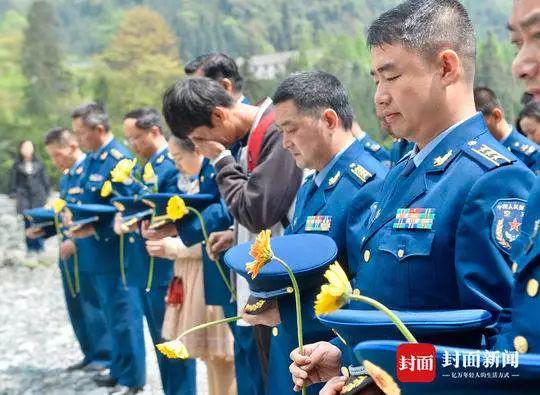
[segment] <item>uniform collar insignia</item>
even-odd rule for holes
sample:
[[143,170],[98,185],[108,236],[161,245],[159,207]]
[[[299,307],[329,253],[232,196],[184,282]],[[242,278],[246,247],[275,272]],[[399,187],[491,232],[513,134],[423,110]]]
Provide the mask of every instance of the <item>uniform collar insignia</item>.
[[337,171],[337,173],[328,180],[328,186],[333,186],[339,179],[341,175],[341,171]]
[[452,156],[453,152],[453,150],[449,150],[445,155],[435,158],[433,165],[438,167],[443,165],[444,163],[448,161],[448,159]]

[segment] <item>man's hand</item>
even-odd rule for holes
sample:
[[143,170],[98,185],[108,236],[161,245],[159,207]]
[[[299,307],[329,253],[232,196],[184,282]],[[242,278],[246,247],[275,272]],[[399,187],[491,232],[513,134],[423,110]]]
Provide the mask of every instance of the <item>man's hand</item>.
[[209,239],[206,245],[206,251],[209,257],[213,260],[217,260],[220,253],[227,250],[233,246],[235,242],[234,230],[226,230],[224,231],[214,232],[209,235]]
[[220,143],[215,141],[203,140],[197,140],[199,139],[193,141],[196,146],[197,152],[209,159],[212,160],[218,157],[226,148]]
[[35,228],[29,227],[31,228],[27,228],[25,232],[27,238],[32,240],[36,239],[45,235],[45,231],[43,229],[39,228]]
[[68,239],[61,242],[60,247],[60,256],[62,260],[68,259],[70,257],[74,254],[75,250],[75,245],[73,241]]
[[151,256],[174,260],[177,258],[178,252],[178,239],[171,237],[167,237],[160,240],[147,240],[145,244],[146,244],[147,253]]
[[341,391],[344,386],[346,382],[347,378],[343,376],[338,376],[340,377],[334,377],[328,381],[318,394],[321,395],[340,395]]
[[92,224],[87,224],[76,230],[67,232],[68,237],[73,238],[84,238],[92,236],[96,233],[94,228]]
[[308,386],[315,383],[326,382],[332,378],[340,375],[341,354],[341,350],[330,343],[326,342],[318,342],[313,344],[309,344],[304,347],[302,356],[297,348],[290,353],[290,357],[293,361],[289,368],[292,375],[292,379],[295,385],[293,390],[299,392],[304,384]]
[[250,314],[244,311],[242,315],[243,319],[251,325],[264,325],[270,327],[276,326],[281,323],[281,319],[279,309],[276,302],[274,305],[268,309],[258,314]]
[[177,236],[177,231],[176,226],[172,223],[168,223],[157,229],[149,229],[150,223],[147,219],[141,223],[141,234],[145,239],[152,240],[160,240],[167,237],[173,237]]
[[122,214],[118,212],[115,216],[114,221],[114,232],[118,235],[134,232],[138,229],[137,222],[129,226],[123,225],[122,222]]

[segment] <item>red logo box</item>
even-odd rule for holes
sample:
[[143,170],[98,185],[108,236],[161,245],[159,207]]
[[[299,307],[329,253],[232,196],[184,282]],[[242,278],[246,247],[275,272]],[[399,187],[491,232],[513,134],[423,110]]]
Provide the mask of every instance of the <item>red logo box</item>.
[[436,352],[435,347],[431,344],[415,343],[405,343],[398,346],[396,357],[396,367],[397,377],[400,382],[409,383],[428,383],[433,381],[436,376]]

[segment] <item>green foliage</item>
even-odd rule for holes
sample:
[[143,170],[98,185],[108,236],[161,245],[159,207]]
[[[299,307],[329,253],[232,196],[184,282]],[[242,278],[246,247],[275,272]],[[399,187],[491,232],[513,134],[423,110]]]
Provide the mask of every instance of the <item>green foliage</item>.
[[[235,57],[280,51],[296,50],[300,53],[288,66],[287,72],[309,69],[324,69],[337,75],[347,87],[359,124],[381,142],[390,142],[379,131],[373,104],[374,85],[369,74],[369,56],[364,37],[365,27],[381,12],[397,4],[402,0],[248,0],[48,0],[0,0],[0,129],[2,136],[0,143],[0,192],[6,189],[8,172],[17,142],[24,137],[35,142],[40,156],[45,159],[42,138],[45,131],[56,125],[70,126],[69,111],[80,103],[95,100],[105,103],[112,118],[113,130],[119,134],[121,117],[126,112],[138,106],[161,107],[161,96],[164,89],[183,75],[180,59],[188,60],[199,54],[211,51],[223,51]],[[511,76],[510,68],[514,52],[508,41],[505,25],[512,5],[510,0],[462,0],[478,32],[478,54],[476,83],[489,86],[500,96],[510,121],[520,109],[519,99],[523,89]],[[246,69],[244,74],[246,94],[253,102],[272,95],[283,75],[276,76],[274,80],[257,81]],[[47,159],[47,164],[54,183],[60,175]]]
[[176,40],[169,27],[161,16],[157,12],[145,7],[136,7],[126,12],[118,31],[102,54],[97,58],[96,77],[93,86],[94,98],[106,103],[108,110],[113,116],[117,126],[121,116],[128,111],[141,106],[150,106],[160,109],[162,95],[165,89],[182,76],[182,70],[178,54]]

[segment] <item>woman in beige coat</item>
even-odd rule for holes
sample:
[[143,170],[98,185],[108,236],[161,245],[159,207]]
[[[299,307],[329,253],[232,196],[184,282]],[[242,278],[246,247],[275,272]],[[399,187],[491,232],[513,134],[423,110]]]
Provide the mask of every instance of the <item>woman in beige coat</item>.
[[[201,243],[187,248],[178,237],[168,237],[157,241],[147,241],[147,248],[150,255],[162,257],[175,260],[174,277],[169,289],[162,335],[165,339],[170,340],[175,338],[186,330],[203,323],[224,318],[223,311],[220,306],[205,305]],[[234,364],[233,338],[228,325],[224,324],[194,332],[182,338],[192,358],[201,358],[206,363],[209,391],[210,395],[236,395],[236,388]],[[169,140],[169,150],[179,170],[184,177],[184,183],[183,188],[190,194],[199,192],[199,185],[198,180],[189,181],[186,176],[197,176],[204,158],[195,152],[195,148],[190,140],[182,140],[172,136]]]

